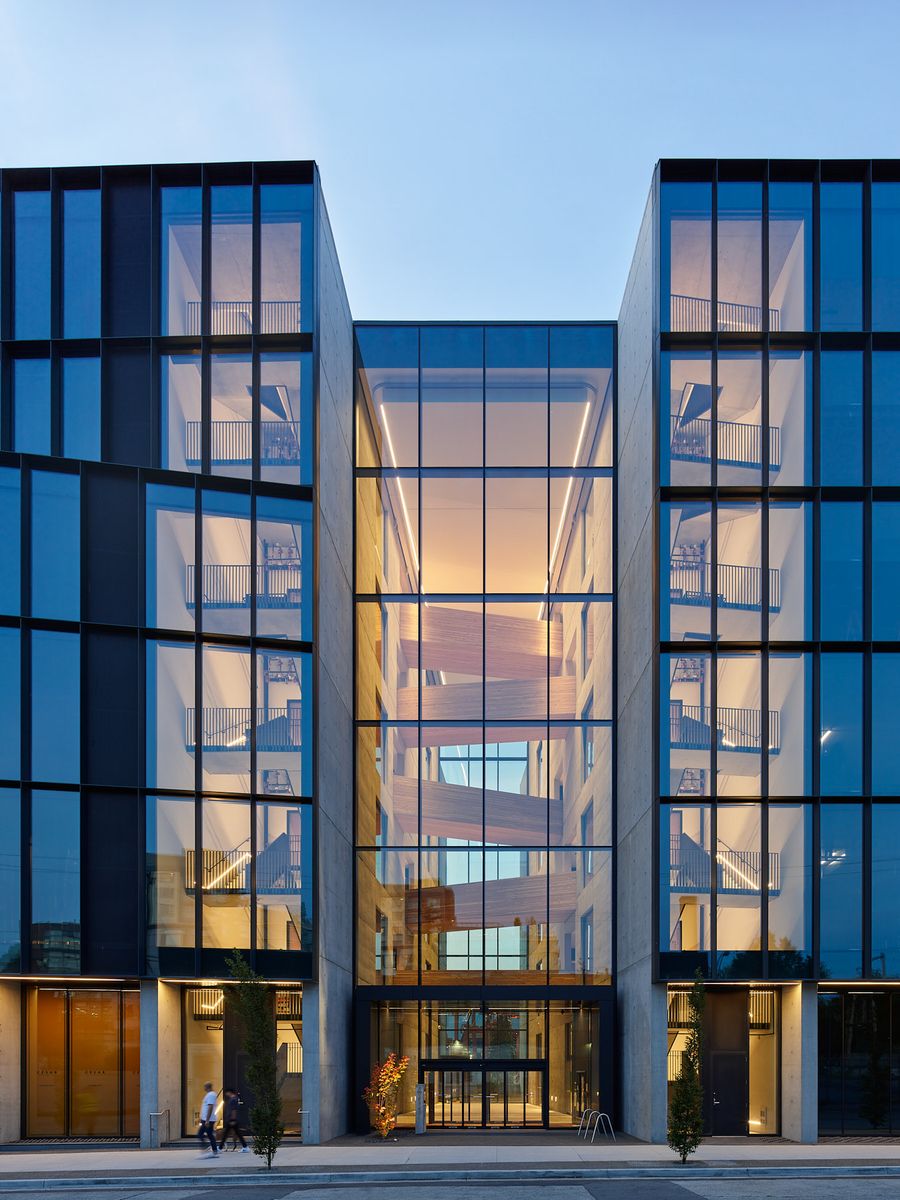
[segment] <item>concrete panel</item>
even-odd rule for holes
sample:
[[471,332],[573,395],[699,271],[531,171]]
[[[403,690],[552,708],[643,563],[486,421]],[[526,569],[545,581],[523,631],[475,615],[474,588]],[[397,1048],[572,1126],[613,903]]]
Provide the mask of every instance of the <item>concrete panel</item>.
[[781,1113],[782,1137],[801,1143],[815,1143],[818,1139],[818,1031],[817,1027],[818,1007],[817,986],[813,983],[799,983],[782,989]]
[[16,982],[0,980],[0,1085],[2,1092],[0,1103],[0,1142],[10,1142],[20,1140],[22,1115],[21,1072],[22,1025],[21,1012],[21,986]]
[[[181,987],[154,980],[142,980],[140,987],[140,1141],[142,1148],[152,1146],[150,1113],[169,1111],[169,1128],[172,1138],[179,1137],[182,1129],[181,1076],[182,1072],[181,1049]],[[159,1135],[162,1140],[165,1136],[165,1124],[162,1120]]]
[[666,1139],[667,1089],[666,1061],[667,1037],[666,989],[664,985],[651,985],[649,960],[618,972],[617,985],[619,1013],[619,1048],[621,1091],[621,1127],[625,1133],[649,1142],[664,1143]]

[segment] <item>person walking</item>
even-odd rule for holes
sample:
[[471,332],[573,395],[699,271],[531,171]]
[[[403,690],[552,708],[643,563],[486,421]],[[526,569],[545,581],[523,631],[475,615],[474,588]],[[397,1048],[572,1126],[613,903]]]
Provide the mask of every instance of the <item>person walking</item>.
[[232,1149],[236,1151],[238,1139],[242,1147],[241,1153],[249,1152],[245,1137],[241,1128],[239,1119],[240,1095],[232,1088],[225,1088],[224,1093],[224,1101],[223,1124],[219,1145],[220,1149],[224,1151],[226,1141],[230,1135],[232,1142]]
[[[201,1157],[218,1157],[218,1149],[214,1132],[217,1103],[217,1094],[211,1082],[205,1082],[204,1087],[205,1092],[200,1110],[200,1123],[198,1132],[201,1148]],[[205,1138],[209,1142],[210,1150],[204,1155],[203,1150]]]

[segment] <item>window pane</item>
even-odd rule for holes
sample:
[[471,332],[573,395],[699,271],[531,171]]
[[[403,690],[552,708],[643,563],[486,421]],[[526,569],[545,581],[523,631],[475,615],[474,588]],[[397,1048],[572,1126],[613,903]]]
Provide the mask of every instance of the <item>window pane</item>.
[[424,593],[479,593],[483,591],[482,535],[482,478],[422,478],[421,483],[421,588]]
[[709,183],[670,183],[661,185],[660,243],[661,267],[660,295],[661,299],[660,328],[664,331],[707,331],[711,329],[711,225],[712,189]]
[[821,505],[820,521],[821,553],[820,609],[821,635],[823,640],[857,640],[862,637],[863,601],[862,504],[826,502]]
[[[358,853],[357,858],[356,887],[357,937],[357,982],[362,985],[377,984],[417,985],[417,946],[419,930],[417,852],[413,850],[382,850]],[[437,966],[434,957],[429,957],[429,967]]]
[[812,184],[803,182],[769,183],[769,280],[770,330],[799,331],[812,329]]
[[[388,660],[383,678],[386,691],[390,691],[395,678],[398,686],[396,715],[401,719],[414,719],[417,715],[414,695],[417,683],[421,684],[421,717],[426,720],[480,720],[483,716],[483,609],[481,604],[447,604],[429,603],[416,612],[405,606],[397,606],[395,622],[382,609],[382,640],[396,647],[396,661]],[[392,623],[399,626],[399,638],[390,632]],[[419,625],[420,646],[414,642]]]
[[201,223],[202,195],[200,187],[163,187],[161,193],[161,332],[165,335],[201,334]]
[[822,654],[821,661],[820,787],[823,795],[858,795],[862,789],[862,659],[858,654]]
[[312,355],[265,353],[260,356],[260,473],[262,479],[290,483],[311,483],[313,478],[312,455]]
[[543,936],[539,940],[535,962],[543,964],[545,953],[549,955],[550,983],[577,985],[610,983],[612,978],[612,912],[611,895],[612,851],[589,850],[554,850],[549,852],[550,872],[550,909],[549,944],[545,948]]
[[0,467],[0,612],[6,615],[18,615],[20,611],[21,581],[20,570],[21,523],[20,478],[18,469]]
[[[253,715],[250,705],[250,680],[251,658],[249,651],[236,647],[214,646],[205,645],[202,651],[203,697],[202,780],[205,791],[250,792],[250,750],[253,727]],[[259,709],[265,711],[261,703]]]
[[15,359],[13,365],[14,450],[25,453],[51,454],[51,421],[50,362],[46,359]]
[[761,293],[762,273],[762,184],[750,182],[720,182],[717,191],[717,328],[721,331],[755,332],[762,329]]
[[[428,983],[481,983],[481,974],[488,942],[492,953],[492,966],[496,963],[498,936],[495,926],[487,939],[485,935],[483,914],[484,894],[484,869],[483,852],[439,849],[421,853],[420,948],[422,972]],[[510,851],[510,859],[504,861],[504,868],[516,870],[519,856]],[[495,896],[493,920],[500,919]],[[546,874],[543,883],[546,890]]]
[[826,330],[858,330],[862,324],[862,185],[858,183],[822,183],[820,191],[821,304],[821,329]]
[[31,778],[38,781],[76,783],[79,779],[80,755],[80,640],[77,634],[33,630],[31,635],[32,655],[32,700]]
[[161,407],[161,433],[160,442],[161,466],[174,470],[201,471],[202,462],[201,389],[201,360],[199,354],[188,353],[171,356],[162,356],[160,363]]
[[585,847],[612,845],[612,727],[607,725],[579,724],[569,726],[554,724],[550,726],[550,763],[548,779],[550,802],[549,844]]
[[247,354],[213,354],[210,359],[211,418],[210,451],[212,473],[249,479],[252,475],[253,452],[252,439],[252,395],[251,356]]
[[875,351],[872,355],[872,482],[876,485],[896,485],[900,480],[900,398],[900,353]]
[[769,805],[769,868],[768,899],[769,932],[768,936],[770,973],[773,977],[794,978],[806,976],[811,973],[812,925],[812,822],[810,805]]
[[252,189],[248,186],[214,186],[211,190],[211,293],[210,334],[240,335],[252,333]]
[[[419,841],[424,845],[480,845],[483,841],[485,769],[484,731],[480,724],[476,726],[455,725],[450,727],[424,725],[419,729],[420,809]],[[495,760],[498,751],[512,760],[504,769],[520,770],[525,753],[523,745],[495,744],[491,747]],[[493,816],[499,838],[511,829],[511,822],[501,812],[503,796],[493,798]],[[396,731],[395,751],[407,747],[405,762],[411,764],[415,752],[410,746],[415,737],[415,730]],[[529,830],[540,823],[540,805],[530,811]],[[409,805],[404,804],[398,815],[405,817]],[[525,734],[517,731],[506,736],[522,738]],[[497,766],[495,761],[493,785],[497,789],[496,776]],[[411,828],[412,841],[416,831]],[[409,794],[400,789],[399,795]]]
[[151,974],[159,974],[161,953],[164,960],[166,950],[174,948],[193,948],[195,940],[195,802],[192,798],[158,797],[147,796],[147,835],[148,919],[147,941],[148,967]]
[[858,805],[822,805],[820,810],[820,970],[823,978],[850,979],[859,977],[862,971],[862,808]]
[[32,793],[31,880],[31,928],[32,970],[49,973],[77,974],[80,969],[80,834],[79,797],[77,793],[36,791]]
[[608,593],[612,591],[612,480],[608,478],[576,475],[568,477],[551,477],[549,488],[550,592]]
[[20,778],[20,634],[18,629],[2,627],[0,631],[0,777],[12,780]]
[[761,910],[762,882],[765,878],[761,855],[761,818],[758,804],[720,805],[716,807],[717,971],[721,976],[743,977],[759,975],[761,968]]
[[147,785],[186,790],[194,790],[194,758],[197,734],[197,716],[194,704],[194,647],[192,643],[147,642]]
[[312,808],[285,800],[256,803],[256,855],[257,948],[263,950],[312,951],[312,885],[313,873]]
[[101,244],[101,211],[99,190],[66,190],[62,196],[63,232],[63,331],[65,337],[97,338],[100,334]]
[[[757,503],[729,503],[722,500],[717,509],[718,562],[717,567],[717,603],[718,639],[735,641],[759,639],[763,592],[761,557],[761,506]],[[777,594],[778,572],[776,567],[774,579],[770,568],[770,602],[773,589]]]
[[[385,601],[356,604],[357,671],[356,676],[356,719],[361,720],[417,720],[419,716],[419,685],[418,606],[414,603],[393,603]],[[448,685],[445,671],[450,666],[445,657],[443,669],[435,670],[433,686],[439,695],[426,704],[427,711],[440,715],[440,693],[446,693]],[[429,606],[430,629],[435,630],[445,620],[446,608]],[[478,634],[477,658],[481,661],[481,616],[479,607],[476,625]],[[477,688],[477,716],[481,716],[480,670]],[[459,687],[450,686],[450,695],[459,697]],[[467,694],[468,705],[474,703],[470,688]]]
[[312,795],[312,659],[310,654],[286,654],[257,650],[257,710],[255,716],[255,732],[257,755],[257,790],[263,794]]
[[872,657],[872,792],[876,795],[900,795],[900,756],[897,752],[897,699],[900,694],[900,655],[875,653]]
[[612,336],[609,328],[595,327],[552,327],[550,333],[550,467],[593,467],[612,466],[614,451],[612,440],[614,381],[612,367]]
[[312,603],[313,545],[311,504],[292,500],[259,496],[256,505],[257,527],[257,632],[260,636],[312,640]]
[[604,602],[556,601],[546,607],[549,624],[550,686],[550,720],[610,720],[613,716],[611,679],[613,655],[612,638],[612,606]]
[[710,919],[711,851],[710,808],[706,805],[662,805],[660,812],[660,952],[708,952],[710,948]]
[[359,358],[356,394],[357,446],[357,466],[416,467],[419,461],[418,438],[418,374],[419,358],[417,329],[408,327],[358,328],[356,335]]
[[97,461],[101,460],[101,378],[99,358],[64,358],[63,363],[63,453],[65,457]]
[[356,584],[358,592],[365,594],[414,592],[418,590],[419,557],[418,552],[418,481],[414,478],[369,478],[356,479]]
[[662,795],[709,795],[710,756],[709,656],[694,654],[676,655],[661,655],[660,702],[660,791]]
[[[661,451],[660,456],[661,483],[677,485],[687,484],[708,485],[710,481],[710,468],[712,449],[712,411],[711,360],[708,352],[663,353],[661,357],[661,395],[660,414],[663,426],[660,432]],[[668,407],[664,400],[667,390],[669,397]]]
[[875,502],[872,506],[872,637],[876,640],[900,640],[900,607],[895,600],[900,592],[900,504]]
[[483,461],[484,413],[483,332],[481,328],[450,327],[446,328],[425,327],[421,330],[422,376],[422,465],[426,467],[447,466],[451,467],[480,466]]
[[311,288],[301,287],[301,271],[311,280],[311,273],[306,260],[310,257],[311,239],[308,230],[311,224],[312,187],[303,185],[261,185],[260,190],[261,230],[260,235],[260,286],[261,292],[260,333],[298,332],[312,327],[312,313],[307,314],[303,309],[312,306]]
[[14,336],[18,339],[45,339],[50,337],[51,255],[50,216],[50,192],[15,192],[13,198],[13,230],[14,252],[13,288],[14,300]]
[[812,553],[812,505],[805,502],[771,502],[768,510],[769,532],[769,620],[770,638],[777,641],[808,640],[812,635],[812,604],[813,582]]
[[146,587],[146,622],[151,628],[180,629],[193,629],[196,598],[194,523],[194,493],[192,489],[148,484],[146,494]]
[[900,891],[897,887],[897,879],[900,872],[900,804],[874,804],[872,811],[872,976],[878,978],[900,977]]
[[547,466],[549,459],[548,360],[548,333],[545,327],[514,327],[487,327],[485,336],[486,372],[485,381],[485,461],[487,466]]
[[202,851],[191,873],[194,887],[200,886],[202,909],[202,936],[204,949],[247,949],[250,944],[250,866],[251,860],[250,823],[250,804],[243,800],[224,800],[204,798],[201,802],[202,816]]
[[32,476],[31,613],[37,617],[77,620],[80,614],[80,482],[78,476],[51,472],[34,472]]
[[[248,635],[250,630],[250,614],[254,588],[251,583],[250,542],[250,496],[242,494],[204,491],[202,501],[202,532],[203,562],[202,583],[199,589],[202,602],[204,632]],[[191,584],[197,585],[188,571],[189,600],[196,603]]]
[[21,968],[20,899],[20,875],[21,871],[20,850],[20,798],[18,789],[0,789],[0,818],[3,822],[4,838],[0,850],[0,972],[18,972]]
[[804,485],[812,482],[813,425],[812,420],[812,354],[808,351],[772,350],[769,359],[769,483],[775,485]]
[[[547,851],[486,850],[484,856],[484,941],[485,979],[489,982],[515,982],[527,979],[542,980],[546,978],[544,966],[536,966],[541,960],[540,938],[548,922]],[[480,916],[475,910],[478,886],[470,893],[467,889],[473,886],[464,884],[457,897],[462,896],[468,927],[464,930],[467,940],[479,932]],[[446,935],[450,955],[457,947],[452,944],[459,940],[451,932]]]
[[872,287],[872,328],[876,330],[897,330],[900,326],[900,183],[874,182],[871,191]]
[[[489,843],[517,846],[544,846],[547,842],[547,789],[546,766],[548,754],[547,728],[538,724],[528,727],[518,726],[506,729],[488,725],[484,734],[485,829],[484,840]],[[444,772],[450,774],[456,767],[451,758],[449,764],[442,750]]]
[[719,796],[760,796],[761,749],[766,743],[771,748],[780,744],[779,715],[770,711],[767,732],[763,734],[760,709],[761,689],[759,656],[747,654],[719,655],[717,664],[717,787]]
[[769,796],[804,796],[812,791],[812,666],[810,654],[769,654],[769,704],[771,721],[776,720],[777,738],[769,738]]
[[[357,727],[356,811],[358,844],[364,846],[400,846],[417,844],[419,816],[418,745],[416,729],[378,725]],[[452,794],[447,794],[438,810],[454,821],[460,808]],[[481,840],[481,800],[479,783],[477,805],[477,841]],[[423,778],[423,807],[427,802],[428,786]],[[463,787],[467,784],[468,776],[464,769],[461,773]],[[432,794],[443,793],[443,789],[435,787]],[[435,783],[445,783],[444,779],[435,779]],[[468,839],[468,827],[463,834]]]
[[661,504],[660,575],[662,581],[669,580],[668,589],[661,587],[660,639],[664,641],[686,641],[710,637],[712,586],[711,505],[701,501],[679,504]]
[[857,485],[862,483],[862,397],[863,375],[862,354],[854,351],[829,351],[821,354],[820,482],[827,485]]
[[[761,355],[721,352],[717,358],[717,480],[720,485],[759,485],[761,478],[763,451],[761,396]],[[769,459],[778,465],[778,445],[776,439],[770,438]],[[748,305],[735,306],[739,312],[749,311]],[[752,311],[759,312],[758,304]]]
[[[546,478],[486,478],[485,483],[485,591],[497,593],[543,593],[547,590],[548,518],[548,487]],[[430,481],[423,481],[425,495]]]

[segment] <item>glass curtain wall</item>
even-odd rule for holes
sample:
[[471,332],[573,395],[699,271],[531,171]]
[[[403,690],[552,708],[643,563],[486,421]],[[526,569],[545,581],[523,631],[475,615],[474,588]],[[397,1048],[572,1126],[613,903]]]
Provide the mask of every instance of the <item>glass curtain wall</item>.
[[[897,915],[890,884],[898,868],[890,826],[900,781],[891,751],[900,683],[900,627],[892,597],[900,580],[900,510],[897,506],[900,354],[888,331],[896,332],[897,184],[843,178],[785,173],[775,162],[755,177],[736,177],[734,164],[710,164],[706,179],[661,179],[659,438],[659,956],[663,977],[689,978],[697,966],[717,979],[900,978],[892,931]],[[819,280],[813,281],[813,234],[818,237]]]

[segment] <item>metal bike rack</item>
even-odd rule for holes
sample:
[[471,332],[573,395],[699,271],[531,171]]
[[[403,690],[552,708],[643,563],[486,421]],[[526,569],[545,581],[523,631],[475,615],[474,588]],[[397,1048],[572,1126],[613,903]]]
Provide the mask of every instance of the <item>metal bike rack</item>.
[[604,1137],[610,1137],[614,1143],[616,1139],[612,1124],[611,1119],[607,1113],[603,1112],[597,1112],[597,1121],[595,1122],[593,1134],[591,1138],[591,1144],[594,1141],[598,1128],[602,1130]]
[[578,1129],[577,1136],[581,1136],[586,1120],[592,1115],[592,1110],[586,1109],[581,1112],[581,1120]]

